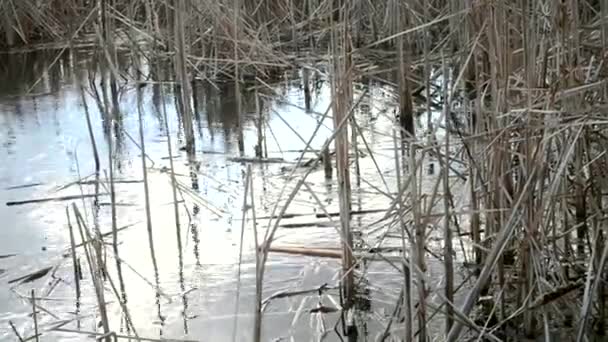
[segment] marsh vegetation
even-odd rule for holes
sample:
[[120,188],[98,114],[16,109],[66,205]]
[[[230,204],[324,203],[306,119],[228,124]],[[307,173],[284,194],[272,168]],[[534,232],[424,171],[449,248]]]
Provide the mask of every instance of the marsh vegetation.
[[62,1],[0,0],[0,77],[0,116],[2,209],[0,215],[6,223],[0,243],[0,338],[19,340],[97,339],[237,341],[424,341],[603,340],[606,328],[606,265],[608,250],[604,198],[608,189],[606,57],[608,53],[608,3],[589,0],[382,0],[216,0],[70,0]]

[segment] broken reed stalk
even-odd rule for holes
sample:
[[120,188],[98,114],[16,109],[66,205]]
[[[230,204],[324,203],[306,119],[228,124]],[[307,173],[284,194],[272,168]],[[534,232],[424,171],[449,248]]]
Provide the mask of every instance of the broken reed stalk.
[[69,212],[69,208],[70,207],[66,206],[66,213],[69,231],[70,239],[71,253],[73,265],[74,276],[74,280],[76,288],[76,299],[79,303],[81,297],[80,282],[79,269],[79,265],[77,259],[75,239],[74,237],[73,228],[70,217]]
[[[84,224],[84,220],[81,215],[76,205],[73,202],[72,208],[76,218],[76,222],[79,229],[80,236],[82,241],[91,241],[91,243],[83,245],[84,250],[95,291],[99,311],[104,334],[106,334],[110,332],[104,292],[104,288],[102,282],[102,274],[103,270],[99,267],[101,257],[101,251],[99,247],[100,242],[92,237],[88,232],[88,230]],[[95,255],[91,252],[89,246],[92,245],[95,251]],[[110,342],[110,340],[106,338],[106,342]],[[86,238],[85,235],[85,230],[86,232]]]
[[19,333],[13,322],[9,320],[9,324],[13,332],[17,338],[19,342],[24,342],[24,340]]
[[31,293],[32,313],[34,325],[34,333],[35,341],[37,342],[41,341],[39,339],[38,325],[37,312],[36,307],[35,290],[31,289]]

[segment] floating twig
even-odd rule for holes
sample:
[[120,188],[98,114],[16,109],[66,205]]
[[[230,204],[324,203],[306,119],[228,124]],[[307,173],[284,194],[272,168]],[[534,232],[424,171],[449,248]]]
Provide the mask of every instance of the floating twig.
[[24,340],[19,333],[15,326],[13,322],[9,320],[9,324],[14,333],[20,342],[23,342]]
[[32,282],[41,278],[48,274],[54,267],[55,266],[50,266],[39,270],[21,277],[10,280],[7,282],[10,284],[18,282],[21,284]]
[[5,190],[12,190],[28,188],[33,187],[44,185],[44,183],[36,182],[37,183],[33,183],[20,185],[6,187]]
[[288,163],[282,158],[259,158],[237,157],[230,157],[232,158],[228,158],[228,160],[233,162],[250,163]]
[[[13,206],[29,204],[42,203],[47,202],[68,201],[81,199],[92,198],[98,196],[94,194],[84,194],[82,195],[73,195],[57,197],[53,197],[33,199],[28,200],[10,201],[6,202],[6,206]],[[107,193],[100,193],[99,196],[103,196],[108,195]]]

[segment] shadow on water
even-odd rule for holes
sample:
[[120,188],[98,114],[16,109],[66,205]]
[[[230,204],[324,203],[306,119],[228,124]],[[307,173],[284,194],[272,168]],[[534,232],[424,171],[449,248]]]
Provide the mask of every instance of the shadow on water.
[[[0,104],[1,159],[8,161],[0,166],[0,189],[24,184],[30,186],[0,193],[3,203],[16,199],[88,194],[96,190],[82,181],[80,186],[69,186],[94,172],[93,156],[78,83],[83,85],[100,160],[100,182],[88,180],[97,185],[100,198],[98,204],[88,203],[97,233],[111,243],[112,214],[107,194],[108,157],[111,151],[115,185],[115,206],[118,231],[118,251],[112,253],[116,263],[106,263],[107,273],[119,278],[119,297],[107,299],[110,325],[127,333],[131,330],[120,305],[126,307],[140,336],[231,341],[234,318],[238,319],[237,341],[248,341],[252,330],[255,293],[255,253],[251,220],[245,223],[241,278],[237,280],[245,164],[231,159],[238,156],[239,123],[234,85],[229,83],[211,84],[200,81],[192,82],[196,152],[183,151],[182,101],[174,84],[161,84],[171,73],[171,66],[155,65],[148,82],[139,87],[120,79],[114,91],[100,81],[102,73],[87,51],[67,51],[59,56],[51,51],[20,55],[0,55]],[[306,73],[304,84],[300,72],[290,72],[283,78],[268,81],[274,88],[266,94],[247,86],[242,95],[243,129],[246,156],[256,156],[263,150],[266,158],[284,158],[285,164],[253,163],[252,177],[258,196],[255,200],[256,215],[261,218],[271,216],[274,206],[286,200],[279,196],[284,185],[294,187],[288,174],[305,145],[292,130],[308,140],[330,102],[328,82],[317,72]],[[63,282],[48,294],[56,301],[51,311],[60,319],[71,320],[74,308],[81,313],[75,322],[66,323],[65,328],[86,330],[97,324],[95,298],[90,278],[84,273],[82,298],[73,299],[72,265],[64,261],[63,250],[69,243],[63,209],[66,203],[50,201],[37,205],[0,208],[0,215],[12,228],[1,233],[0,254],[18,254],[13,258],[1,261],[0,283],[45,266],[55,265]],[[325,341],[345,340],[338,310],[339,293],[336,289],[274,299],[268,303],[263,322],[263,340],[291,337],[300,340],[316,336]],[[306,182],[322,201],[321,207],[306,190],[297,194],[284,221],[303,228],[281,230],[277,244],[335,248],[340,240],[333,224],[319,224],[323,212],[338,212],[335,180],[325,179],[322,168],[314,171]],[[264,288],[264,298],[277,293],[314,289],[338,283],[339,260],[277,254],[270,255]],[[391,311],[399,290],[398,277],[377,264],[359,265],[364,274],[359,279],[357,315],[359,341],[371,340],[384,329],[383,323],[369,317]],[[390,132],[394,118],[384,114],[395,104],[375,94],[356,114],[356,123],[365,130],[365,142],[377,152],[378,163],[384,170],[393,168],[391,142],[382,132]],[[367,184],[381,182],[369,158],[360,157],[353,196],[353,211],[387,207],[387,198],[375,195]],[[0,340],[10,336],[9,319],[25,331],[29,328],[28,309],[10,289],[0,288],[0,306],[7,309],[0,316]],[[139,132],[138,106],[141,106],[146,156],[151,220],[147,224]],[[167,144],[170,137],[178,192],[179,215],[175,219]],[[323,122],[310,147],[319,149],[332,132],[331,117]],[[353,215],[352,225],[366,239],[365,228],[380,215]],[[128,56],[119,58],[119,72],[134,75]],[[109,118],[104,110],[105,96],[119,109]],[[257,229],[264,233],[271,222],[260,218]],[[288,127],[272,113],[280,113],[293,127]],[[47,332],[57,338],[70,336],[67,332]],[[43,324],[53,324],[53,316],[44,317]],[[240,300],[236,317],[234,310],[236,297]],[[390,91],[379,86],[378,95]],[[393,185],[394,177],[383,176]],[[45,287],[43,280],[32,286]]]

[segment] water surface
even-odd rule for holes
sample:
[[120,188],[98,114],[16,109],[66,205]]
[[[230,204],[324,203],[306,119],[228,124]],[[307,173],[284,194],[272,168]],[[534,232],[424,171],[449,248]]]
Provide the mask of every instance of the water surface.
[[[238,151],[238,119],[233,85],[198,85],[195,89],[195,110],[196,154],[188,155],[183,150],[183,132],[172,85],[151,84],[143,88],[142,113],[150,190],[152,238],[152,249],[146,222],[141,150],[131,139],[139,140],[137,90],[127,82],[120,89],[120,113],[110,133],[111,124],[100,112],[90,90],[89,77],[95,77],[86,52],[40,53],[0,56],[2,83],[0,90],[0,215],[4,224],[0,232],[0,255],[14,255],[0,260],[0,340],[14,338],[8,322],[13,322],[23,337],[33,335],[31,305],[23,298],[34,288],[39,304],[49,312],[39,311],[39,327],[47,340],[86,340],[86,335],[48,330],[61,320],[72,320],[62,328],[98,332],[97,302],[84,254],[78,251],[83,274],[82,295],[77,306],[71,257],[66,208],[77,205],[91,228],[97,225],[102,233],[111,232],[110,197],[101,196],[97,212],[91,199],[6,206],[6,202],[94,193],[93,183],[75,184],[78,180],[93,181],[95,166],[79,83],[87,89],[86,102],[101,163],[101,179],[107,179],[109,138],[114,145],[114,177],[124,183],[116,183],[117,225],[126,229],[119,231],[119,272],[109,236],[105,252],[110,279],[119,291],[140,336],[211,341],[233,341],[250,341],[255,295],[255,264],[253,224],[250,210],[244,225],[240,282],[238,277],[243,203],[247,164],[233,158],[254,157],[259,132],[254,91],[244,93],[244,155]],[[330,89],[326,76],[314,74],[312,112],[306,112],[300,72],[288,72],[260,95],[268,158],[283,158],[284,163],[251,163],[256,215],[261,239],[277,204],[281,205],[306,168],[298,169],[290,179],[291,170],[330,103]],[[395,194],[396,186],[392,132],[394,103],[391,87],[371,82],[358,86],[355,96],[368,92],[354,115],[366,141],[358,137],[359,167],[352,163],[353,210],[386,209],[392,200],[378,191]],[[337,221],[318,216],[325,211],[338,213],[338,200],[335,179],[326,180],[321,166],[306,179],[314,197],[304,186],[286,211],[299,216],[283,220],[277,235],[276,246],[338,247]],[[341,340],[333,329],[339,317],[338,313],[316,314],[309,311],[321,305],[334,309],[340,302],[338,291],[332,289],[320,295],[315,293],[273,300],[267,308],[263,323],[263,340]],[[269,257],[264,285],[264,298],[280,291],[306,290],[339,283],[340,260],[273,254]],[[361,340],[374,340],[390,317],[403,279],[395,269],[383,263],[371,263],[359,286],[371,301],[361,309]],[[111,330],[127,335],[128,328],[118,300],[106,280],[106,298]],[[352,225],[371,244],[377,241],[379,224],[372,225],[382,214],[353,215]],[[169,167],[168,137],[172,141],[177,180],[183,188],[179,196],[180,227],[176,228]],[[54,267],[54,273],[30,283],[16,286],[7,282],[45,267]],[[332,120],[327,118],[310,146],[318,150],[331,134]],[[166,107],[169,131],[165,127],[162,105]],[[383,245],[400,245],[400,240],[394,238]],[[430,267],[429,278],[443,270]],[[374,152],[376,163],[370,157],[365,144]],[[294,229],[293,224],[309,224]],[[433,172],[427,164],[424,173]],[[286,183],[286,193],[279,197]]]

